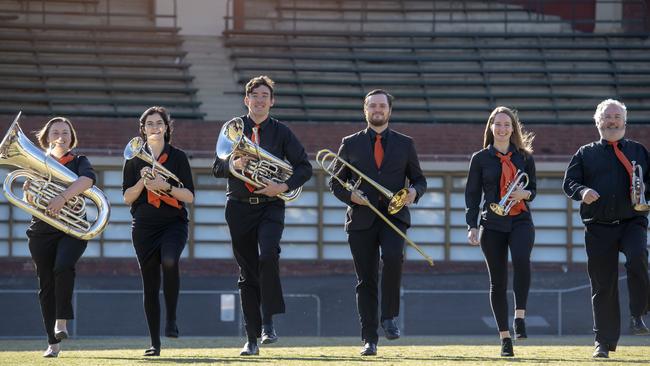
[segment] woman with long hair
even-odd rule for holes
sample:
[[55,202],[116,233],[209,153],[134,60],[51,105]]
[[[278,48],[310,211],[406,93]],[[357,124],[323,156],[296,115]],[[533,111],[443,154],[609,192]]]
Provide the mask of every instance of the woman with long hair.
[[183,151],[171,145],[173,122],[165,108],[156,106],[146,110],[139,119],[139,133],[145,143],[144,150],[152,155],[157,164],[178,177],[180,183],[171,179],[167,180],[158,172],[152,172],[152,165],[139,158],[126,159],[123,169],[123,200],[128,204],[133,218],[132,231],[132,239],[142,276],[144,309],[151,339],[151,347],[145,351],[144,356],[159,356],[161,347],[160,334],[160,309],[159,294],[161,283],[161,269],[166,312],[165,336],[174,338],[178,337],[178,328],[176,322],[176,311],[180,286],[179,260],[188,238],[188,212],[185,206],[192,203],[194,199],[194,189],[191,170],[187,156]]
[[[508,279],[508,251],[510,251],[514,273],[513,278],[513,287],[515,298],[514,332],[517,339],[527,338],[524,320],[531,277],[530,258],[534,242],[534,227],[528,203],[533,200],[536,194],[536,176],[532,145],[534,134],[524,131],[516,112],[506,107],[500,106],[493,110],[488,119],[485,128],[483,149],[472,155],[465,192],[466,208],[466,220],[468,227],[468,240],[471,245],[480,245],[484,255],[490,279],[490,302],[502,343],[501,356],[514,356],[513,346],[508,323],[507,285]],[[507,195],[506,205],[499,205],[500,200]],[[523,172],[529,177],[516,178]],[[484,197],[484,206],[480,207],[482,197]],[[509,210],[504,208],[510,206]]]

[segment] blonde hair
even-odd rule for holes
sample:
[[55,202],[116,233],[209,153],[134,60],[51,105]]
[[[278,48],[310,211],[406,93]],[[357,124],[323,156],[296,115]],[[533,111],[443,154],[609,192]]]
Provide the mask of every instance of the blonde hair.
[[484,148],[494,143],[494,136],[490,127],[494,122],[496,115],[500,113],[506,114],[510,118],[513,128],[513,132],[510,138],[510,142],[515,146],[517,150],[526,155],[531,155],[533,151],[532,143],[535,137],[534,133],[525,131],[516,111],[504,106],[499,106],[492,111],[487,121],[484,134],[484,142],[483,146]]

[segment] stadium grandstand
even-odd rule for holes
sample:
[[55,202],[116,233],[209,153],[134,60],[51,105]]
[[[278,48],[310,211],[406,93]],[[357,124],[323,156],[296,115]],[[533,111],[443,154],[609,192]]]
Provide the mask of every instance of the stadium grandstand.
[[[211,175],[216,139],[223,122],[247,112],[242,102],[244,85],[252,76],[267,75],[277,82],[272,116],[286,122],[305,146],[315,171],[298,199],[287,204],[280,265],[289,311],[276,322],[283,335],[357,335],[353,264],[344,229],[345,207],[327,188],[328,177],[313,160],[321,148],[337,149],[343,137],[366,127],[362,112],[364,94],[381,87],[396,96],[390,127],[413,138],[428,185],[427,192],[411,210],[412,224],[407,235],[437,262],[431,269],[416,251],[407,247],[400,322],[405,334],[494,334],[495,328],[487,298],[488,283],[482,251],[467,244],[464,192],[470,155],[482,147],[486,118],[500,104],[516,109],[527,130],[534,132],[538,193],[531,206],[536,229],[529,331],[542,334],[591,334],[591,320],[584,236],[578,205],[562,192],[562,178],[568,162],[579,146],[599,138],[592,118],[597,104],[608,97],[623,101],[628,107],[627,136],[650,147],[650,0],[504,0],[500,1],[386,0],[0,0],[0,129],[3,135],[20,110],[22,129],[30,135],[52,116],[66,116],[74,122],[81,142],[77,149],[91,160],[98,174],[97,186],[108,196],[112,208],[108,228],[91,242],[77,267],[75,336],[145,335],[139,272],[131,237],[131,216],[122,196],[122,149],[138,132],[138,116],[151,105],[166,106],[175,121],[174,144],[189,154],[196,192],[190,215],[189,241],[182,256],[179,325],[184,335],[242,335],[236,280],[238,275],[224,213],[226,182]],[[0,197],[0,305],[12,311],[7,324],[0,329],[0,337],[35,337],[43,333],[36,293],[37,284],[25,233],[31,216]],[[95,315],[120,311],[123,323]],[[477,320],[459,325],[460,309]],[[433,313],[426,310],[433,301],[443,310]],[[1,166],[2,178],[14,168]]]

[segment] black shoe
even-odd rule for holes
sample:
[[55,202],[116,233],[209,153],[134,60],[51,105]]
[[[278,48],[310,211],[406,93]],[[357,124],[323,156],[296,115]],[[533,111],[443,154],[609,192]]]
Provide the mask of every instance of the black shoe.
[[360,353],[360,355],[365,356],[373,356],[377,355],[377,344],[375,343],[370,342],[366,342],[363,347]]
[[646,335],[650,334],[649,330],[645,324],[642,317],[640,316],[636,317],[632,316],[630,322],[630,328],[631,334],[636,335]]
[[512,340],[511,338],[503,338],[501,341],[501,356],[504,357],[513,357],[514,355]]
[[527,336],[524,318],[515,318],[513,323],[513,327],[515,335],[515,339],[524,339],[528,338]]
[[145,350],[143,356],[160,356],[160,348],[152,347],[148,348],[150,349]]
[[268,325],[262,325],[262,332],[261,343],[264,344],[270,344],[274,343],[278,341],[278,337],[276,333],[272,324]]
[[386,339],[390,340],[394,340],[399,338],[400,336],[400,331],[397,325],[396,318],[390,318],[392,319],[387,319],[383,320],[381,325],[384,330],[385,335]]
[[240,356],[244,356],[259,355],[259,346],[255,343],[250,342],[246,342],[244,346],[240,352]]
[[175,321],[168,321],[165,327],[165,336],[171,338],[177,338],[179,337],[179,333],[177,325]]
[[600,343],[596,343],[596,346],[592,357],[595,358],[609,358],[609,354],[610,348],[607,344]]
[[58,339],[56,340],[61,341],[65,339],[69,338],[67,331],[59,331],[55,333],[55,339]]

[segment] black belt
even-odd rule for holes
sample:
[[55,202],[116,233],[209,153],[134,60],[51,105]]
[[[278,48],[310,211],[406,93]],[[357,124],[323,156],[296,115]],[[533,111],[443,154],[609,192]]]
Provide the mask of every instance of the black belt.
[[279,199],[278,197],[260,197],[254,196],[242,198],[242,197],[229,196],[228,199],[230,200],[234,200],[234,201],[247,203],[252,205],[256,205],[260,203],[264,203],[271,202],[275,201]]

